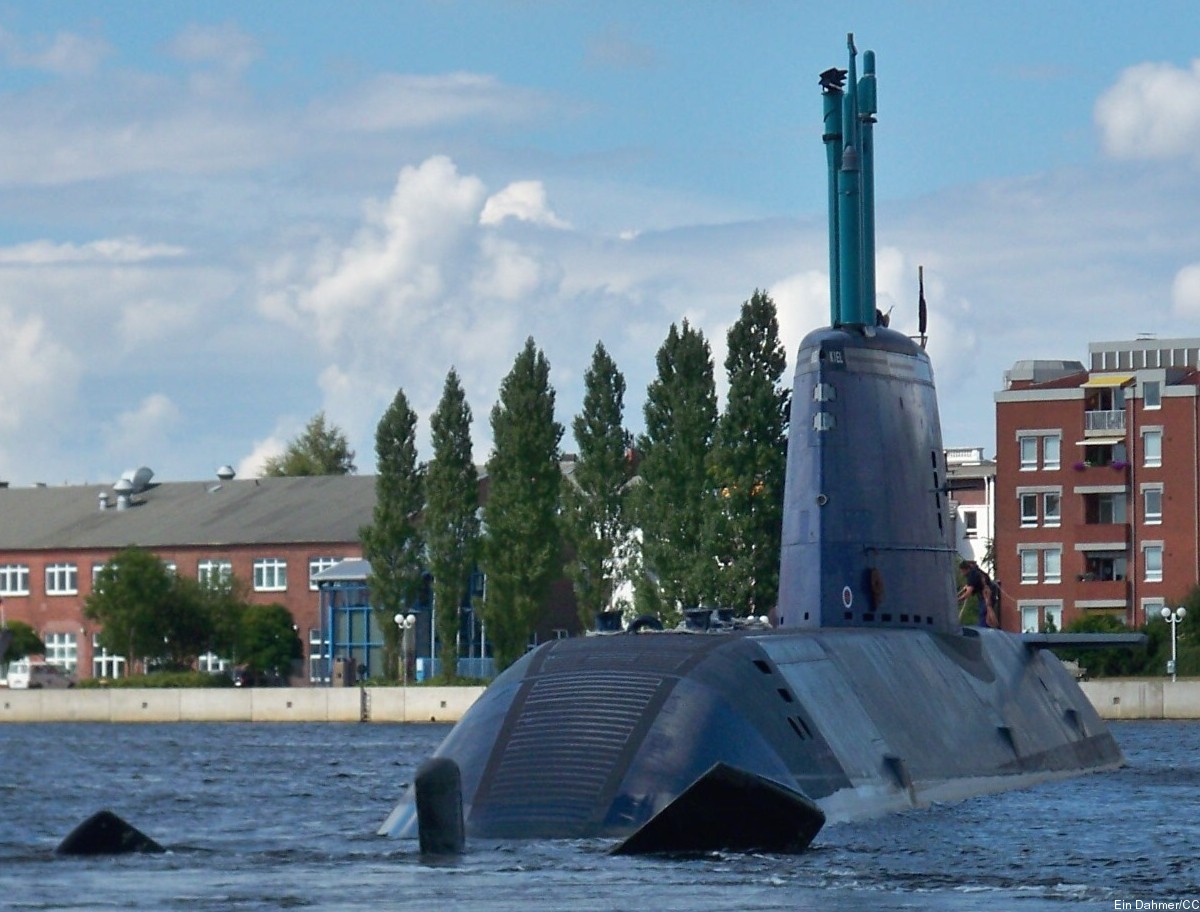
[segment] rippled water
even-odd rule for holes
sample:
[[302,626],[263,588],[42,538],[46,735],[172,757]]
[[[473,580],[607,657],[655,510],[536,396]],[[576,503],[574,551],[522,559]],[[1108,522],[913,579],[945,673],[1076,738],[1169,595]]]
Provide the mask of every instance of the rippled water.
[[[415,844],[373,836],[414,771],[449,729],[439,725],[377,725],[177,724],[173,725],[9,724],[0,726],[0,909],[207,909],[240,910],[292,909],[551,910],[847,910],[860,908],[942,910],[1121,909],[1120,902],[1192,900],[1199,910],[1200,723],[1121,723],[1113,727],[1130,763],[1126,769],[861,823],[829,826],[804,856],[713,855],[687,860],[614,858],[601,841],[472,844],[459,861],[433,866],[418,857]],[[93,859],[58,858],[52,850],[78,822],[108,807],[170,849],[165,855]]]

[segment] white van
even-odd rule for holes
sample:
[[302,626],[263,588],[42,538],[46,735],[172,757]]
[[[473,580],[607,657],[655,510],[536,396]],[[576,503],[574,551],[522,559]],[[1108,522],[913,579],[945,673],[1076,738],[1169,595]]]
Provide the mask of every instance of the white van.
[[76,678],[59,666],[44,662],[31,662],[25,658],[10,665],[8,673],[8,685],[10,689],[70,688],[75,686]]

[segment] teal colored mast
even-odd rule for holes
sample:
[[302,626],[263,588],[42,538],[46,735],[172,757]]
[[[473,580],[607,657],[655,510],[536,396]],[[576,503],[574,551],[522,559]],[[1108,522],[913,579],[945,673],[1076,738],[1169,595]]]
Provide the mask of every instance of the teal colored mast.
[[874,223],[873,126],[877,109],[875,54],[868,50],[864,55],[864,72],[861,80],[857,77],[856,62],[857,53],[851,33],[848,37],[848,71],[833,69],[822,74],[821,80],[824,91],[824,141],[826,146],[829,183],[829,242],[831,323],[835,326],[873,326],[875,322],[875,256]]

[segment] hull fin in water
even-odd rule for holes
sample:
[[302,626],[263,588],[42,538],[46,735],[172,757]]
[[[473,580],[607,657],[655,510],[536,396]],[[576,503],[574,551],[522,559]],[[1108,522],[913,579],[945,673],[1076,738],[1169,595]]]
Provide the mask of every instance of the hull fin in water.
[[769,779],[723,763],[717,763],[629,837],[612,850],[612,854],[688,854],[722,850],[735,851],[763,851],[796,855],[805,850],[825,823],[825,814],[817,805],[800,792]]

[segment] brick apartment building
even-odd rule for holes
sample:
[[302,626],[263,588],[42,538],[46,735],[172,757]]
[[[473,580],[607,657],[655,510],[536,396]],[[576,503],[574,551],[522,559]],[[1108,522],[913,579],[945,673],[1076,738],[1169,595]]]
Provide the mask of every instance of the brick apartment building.
[[1018,361],[1005,377],[1005,388],[996,393],[996,577],[1004,589],[1001,624],[1008,630],[1044,630],[1049,623],[1059,629],[1079,618],[1099,613],[1112,615],[1130,626],[1139,626],[1170,603],[1183,597],[1200,577],[1200,396],[1200,339],[1143,340],[1089,343],[1087,366],[1077,361]]

